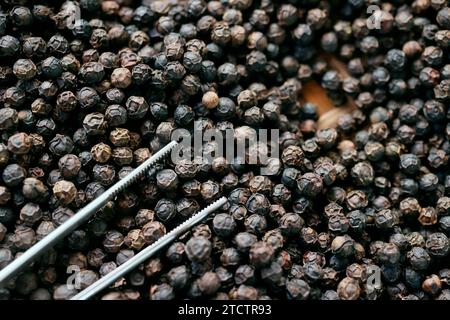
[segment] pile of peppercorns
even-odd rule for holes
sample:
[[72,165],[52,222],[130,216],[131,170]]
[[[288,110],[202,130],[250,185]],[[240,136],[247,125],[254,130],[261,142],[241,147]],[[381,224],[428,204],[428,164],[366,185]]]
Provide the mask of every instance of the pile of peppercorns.
[[[258,164],[228,163],[223,156],[201,165],[189,160],[162,164],[96,213],[94,217],[0,290],[0,299],[66,299],[82,290],[121,264],[201,208],[225,194],[229,201],[223,208],[98,297],[104,299],[320,299],[324,300],[385,299],[450,299],[450,169],[450,111],[450,9],[443,0],[390,1],[365,0],[211,0],[84,0],[63,2],[56,0],[3,0],[0,7],[0,269],[44,237],[171,140],[171,134],[177,127],[192,130],[196,120],[202,129],[235,130],[235,139],[244,139],[253,128],[280,129],[281,158]],[[358,109],[341,117],[336,128],[317,128],[318,106],[302,100],[302,86],[311,81],[319,82],[337,108],[351,99]],[[329,55],[345,63],[349,74],[345,76],[331,67]],[[248,146],[248,154],[257,154],[270,146],[260,144]],[[378,5],[382,14],[366,14],[369,5]],[[205,142],[205,150],[213,150],[219,142]],[[269,168],[275,175],[261,176],[261,167]]]

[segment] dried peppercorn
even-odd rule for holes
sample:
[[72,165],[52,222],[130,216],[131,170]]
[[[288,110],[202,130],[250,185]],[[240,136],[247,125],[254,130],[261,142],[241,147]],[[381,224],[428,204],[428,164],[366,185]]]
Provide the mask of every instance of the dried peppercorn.
[[14,154],[25,154],[29,152],[32,146],[30,137],[26,133],[20,132],[22,133],[17,133],[9,137],[7,146],[9,151]]
[[158,201],[155,207],[155,213],[160,220],[165,221],[169,221],[175,217],[176,213],[176,208],[175,204],[172,200],[163,198]]
[[272,246],[264,242],[257,242],[252,245],[251,246],[249,252],[249,259],[250,263],[256,267],[261,267],[265,266],[270,263],[270,262],[273,258],[274,252]]
[[208,109],[214,109],[219,103],[219,99],[218,94],[212,91],[209,91],[205,93],[202,98],[202,104]]
[[107,126],[105,119],[103,114],[96,112],[86,115],[86,116],[83,121],[83,126],[86,131],[88,135],[98,135],[103,134]]
[[305,173],[304,175],[300,177],[297,184],[299,189],[302,194],[312,197],[314,197],[321,193],[323,189],[323,183],[322,178],[318,175],[314,173]]
[[286,291],[287,299],[294,300],[307,300],[310,294],[310,289],[311,289],[307,282],[301,279],[293,278],[295,279],[288,279],[286,282]]
[[175,291],[179,291],[184,289],[188,284],[188,282],[190,278],[190,273],[187,267],[183,265],[172,268],[168,273],[168,276],[170,285],[172,286]]
[[346,277],[338,284],[337,291],[339,298],[343,300],[355,300],[359,298],[360,292],[360,287],[357,281],[358,280],[356,280],[352,278]]
[[214,217],[213,222],[213,227],[215,232],[219,235],[225,237],[231,236],[233,234],[236,227],[236,224],[232,216],[231,216],[227,214],[218,214]]
[[212,246],[210,241],[204,237],[200,236],[196,236],[198,237],[192,237],[186,244],[185,248],[188,259],[194,262],[200,262],[205,260],[209,258],[210,254],[211,254]]
[[19,216],[22,221],[27,225],[32,225],[37,222],[42,218],[42,211],[39,205],[37,204],[32,203],[28,203],[20,210],[20,214]]

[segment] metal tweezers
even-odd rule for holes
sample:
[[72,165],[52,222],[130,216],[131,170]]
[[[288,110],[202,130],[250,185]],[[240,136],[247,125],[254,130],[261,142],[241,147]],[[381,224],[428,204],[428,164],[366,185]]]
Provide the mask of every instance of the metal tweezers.
[[[0,271],[0,287],[5,286],[9,280],[20,272],[40,256],[90,218],[109,201],[114,199],[117,195],[141,177],[159,162],[175,148],[179,144],[175,141],[172,141],[165,146],[94,200],[57,228],[30,248]],[[86,300],[113,283],[118,279],[138,266],[162,248],[190,229],[193,226],[201,221],[207,216],[224,205],[228,199],[222,197],[199,212],[143,250],[81,292],[74,296],[71,300]]]

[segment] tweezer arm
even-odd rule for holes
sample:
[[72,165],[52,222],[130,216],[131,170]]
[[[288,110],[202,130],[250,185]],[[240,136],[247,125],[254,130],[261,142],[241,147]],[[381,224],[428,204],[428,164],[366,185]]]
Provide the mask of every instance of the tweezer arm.
[[30,248],[0,271],[0,287],[6,286],[7,281],[24,269],[28,265],[68,235],[84,222],[94,215],[96,211],[103,207],[106,203],[114,198],[118,194],[146,173],[154,164],[158,162],[177,145],[177,141],[172,141],[164,147],[107,190],[98,197],[76,213],[76,214]]
[[86,300],[112,284],[121,277],[134,269],[161,249],[169,244],[196,224],[203,220],[207,216],[214,211],[217,210],[227,202],[227,198],[222,197],[208,206],[184,222],[151,245],[147,247],[118,267],[106,275],[78,294],[71,298],[71,300]]

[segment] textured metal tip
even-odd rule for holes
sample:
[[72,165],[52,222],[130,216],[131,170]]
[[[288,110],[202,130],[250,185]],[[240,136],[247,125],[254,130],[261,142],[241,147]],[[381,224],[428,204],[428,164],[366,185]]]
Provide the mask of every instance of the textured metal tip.
[[152,244],[144,249],[120,266],[112,271],[78,294],[71,298],[71,300],[87,300],[112,284],[118,279],[133,270],[164,247],[186,232],[195,225],[201,221],[207,216],[220,208],[227,202],[227,198],[222,197],[188,219]]

